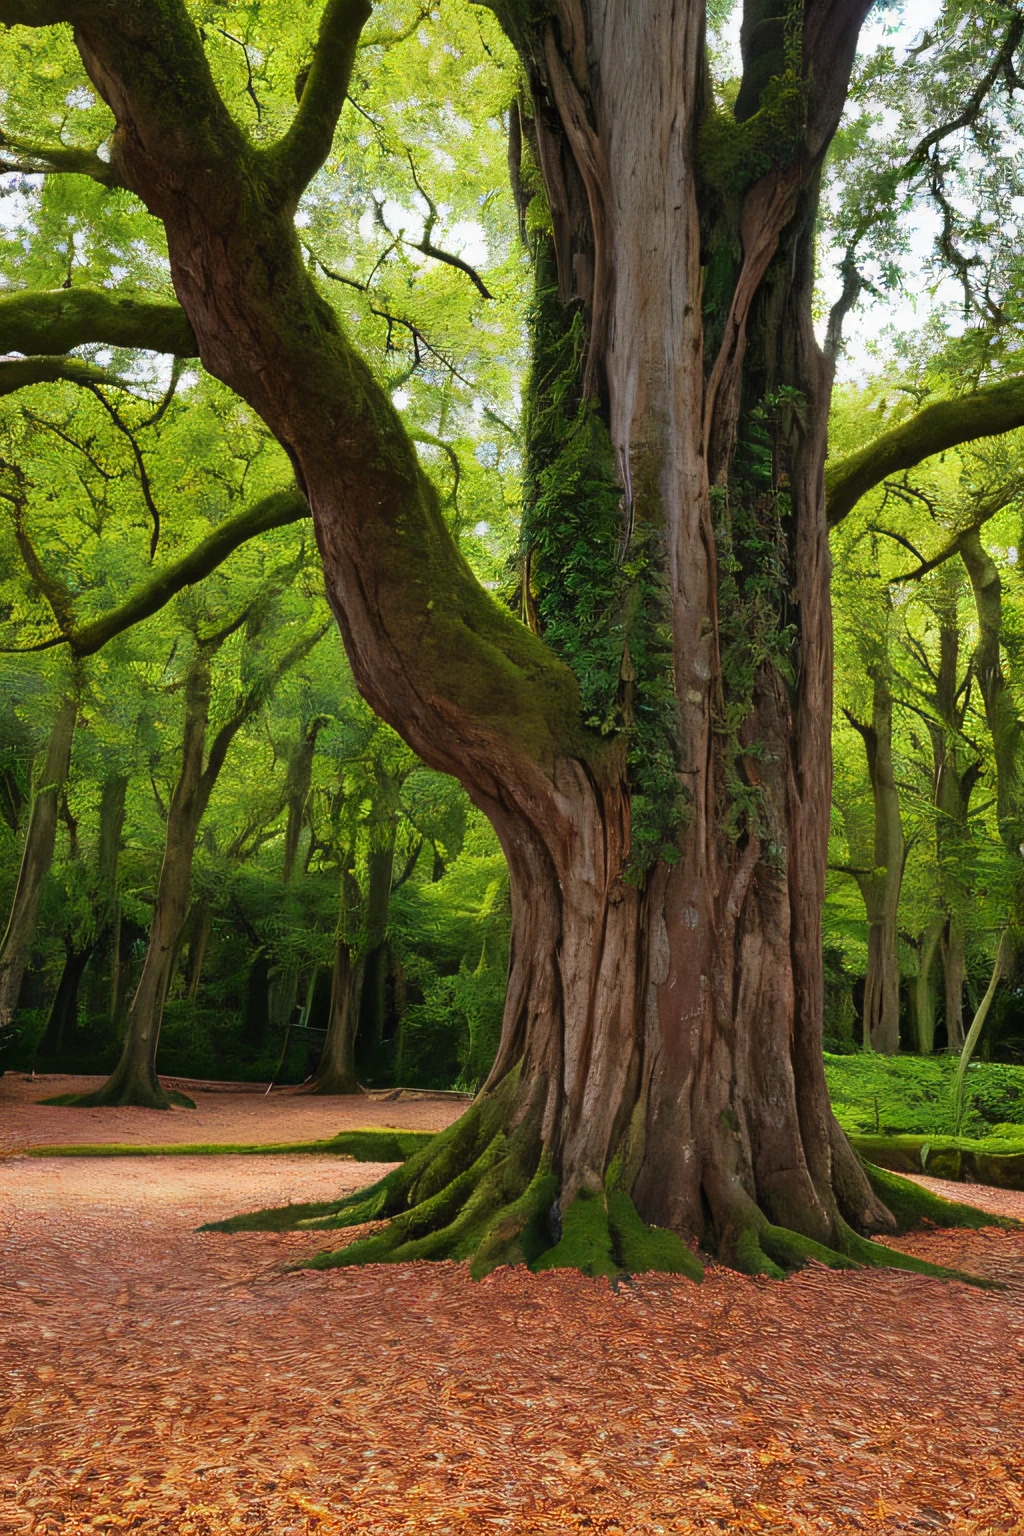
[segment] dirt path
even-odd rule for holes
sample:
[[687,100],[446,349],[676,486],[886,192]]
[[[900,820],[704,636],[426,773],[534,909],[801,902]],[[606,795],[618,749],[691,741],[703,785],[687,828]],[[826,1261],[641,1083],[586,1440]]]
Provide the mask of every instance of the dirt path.
[[[313,1533],[335,1536],[571,1532],[897,1532],[1024,1532],[1024,1237],[999,1231],[929,1235],[904,1244],[925,1255],[1004,1278],[1010,1288],[995,1293],[889,1272],[834,1274],[816,1267],[784,1283],[756,1282],[713,1270],[700,1289],[676,1278],[651,1276],[619,1289],[569,1273],[502,1272],[476,1285],[454,1264],[287,1273],[279,1266],[321,1246],[322,1235],[196,1234],[199,1221],[274,1202],[322,1198],[377,1176],[379,1169],[318,1157],[9,1160],[0,1164],[0,1338],[5,1384],[0,1400],[0,1532],[158,1532],[184,1536]],[[1024,1215],[1024,1197],[987,1191],[977,1197]],[[392,1124],[424,1106],[385,1104]],[[282,1114],[281,1140],[299,1134]]]

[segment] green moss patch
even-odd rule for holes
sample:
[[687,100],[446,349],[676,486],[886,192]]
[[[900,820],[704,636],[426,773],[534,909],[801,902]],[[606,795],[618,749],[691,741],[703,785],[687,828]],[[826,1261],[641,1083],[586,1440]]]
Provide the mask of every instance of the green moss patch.
[[903,1233],[927,1227],[960,1227],[977,1229],[993,1226],[1018,1230],[1023,1224],[1012,1218],[996,1215],[962,1203],[950,1201],[891,1171],[866,1161],[865,1167],[873,1188],[896,1219],[899,1231]]
[[703,1279],[703,1265],[678,1235],[669,1230],[645,1225],[627,1193],[619,1188],[608,1193],[608,1220],[615,1253],[621,1268],[628,1273],[642,1273],[652,1271],[683,1274],[698,1283]]
[[311,1141],[257,1144],[245,1143],[197,1143],[134,1145],[130,1144],[92,1144],[39,1146],[26,1149],[26,1154],[33,1157],[116,1157],[139,1156],[318,1154],[333,1155],[361,1162],[403,1163],[434,1139],[434,1133],[381,1130],[359,1130],[341,1133],[334,1138]]
[[588,1276],[617,1276],[622,1268],[616,1260],[604,1194],[581,1192],[563,1216],[561,1237],[555,1245],[540,1255],[532,1267],[538,1272],[558,1268],[576,1269]]

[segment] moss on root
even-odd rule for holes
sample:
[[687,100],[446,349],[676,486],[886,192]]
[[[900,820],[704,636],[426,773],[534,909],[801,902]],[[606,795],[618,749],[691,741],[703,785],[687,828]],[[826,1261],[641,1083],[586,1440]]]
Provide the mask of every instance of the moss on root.
[[[515,1070],[444,1132],[429,1138],[398,1132],[395,1142],[422,1142],[405,1162],[376,1183],[336,1201],[251,1213],[208,1225],[204,1230],[334,1230],[386,1222],[343,1248],[321,1252],[298,1267],[322,1269],[360,1264],[444,1259],[469,1262],[473,1277],[485,1276],[500,1265],[523,1264],[538,1272],[567,1267],[593,1277],[616,1277],[652,1271],[682,1274],[698,1282],[704,1273],[698,1259],[674,1232],[645,1225],[626,1188],[630,1132],[608,1170],[604,1189],[580,1191],[558,1218],[559,1180],[542,1145],[539,1102],[512,1124],[519,1073]],[[749,1274],[779,1279],[813,1261],[837,1269],[889,1267],[982,1285],[991,1283],[920,1260],[861,1237],[840,1221],[835,1246],[827,1246],[767,1221],[751,1204],[730,1229],[717,1233],[721,1261]],[[867,1168],[873,1185],[906,1231],[927,1222],[947,1226],[1020,1225],[939,1198],[881,1169]],[[353,1137],[379,1157],[383,1131],[340,1136],[325,1147],[355,1155]]]
[[1012,1218],[996,1215],[962,1203],[950,1201],[895,1173],[866,1162],[864,1166],[874,1190],[896,1219],[899,1232],[906,1233],[928,1226],[943,1228],[979,1228],[995,1226],[1007,1229],[1020,1229],[1024,1224]]

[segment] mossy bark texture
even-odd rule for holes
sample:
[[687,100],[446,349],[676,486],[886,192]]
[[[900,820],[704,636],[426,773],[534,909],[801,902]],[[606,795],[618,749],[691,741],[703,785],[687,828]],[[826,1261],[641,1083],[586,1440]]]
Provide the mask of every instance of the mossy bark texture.
[[[287,450],[312,511],[330,595],[360,690],[431,766],[455,774],[498,829],[512,877],[512,953],[502,1041],[491,1077],[464,1118],[386,1180],[328,1216],[328,1226],[383,1219],[389,1224],[345,1251],[345,1260],[460,1257],[481,1273],[501,1262],[569,1263],[596,1273],[650,1267],[696,1272],[686,1239],[704,1235],[725,1261],[773,1276],[809,1258],[869,1262],[861,1234],[895,1227],[830,1112],[823,1070],[821,914],[829,814],[832,641],[823,467],[832,365],[814,340],[811,307],[818,174],[843,106],[866,0],[808,0],[804,6],[746,5],[743,87],[732,122],[707,99],[703,3],[493,0],[526,71],[517,186],[538,198],[537,362],[530,393],[522,623],[482,590],[455,546],[398,415],[311,281],[292,224],[302,190],[327,157],[368,3],[326,0],[319,41],[291,128],[275,145],[251,146],[216,93],[197,30],[180,0],[127,8],[107,0],[55,1],[27,19],[70,19],[88,73],[115,115],[114,169],[166,227],[173,282],[205,366],[254,406]],[[26,20],[23,0],[0,0],[0,19]]]

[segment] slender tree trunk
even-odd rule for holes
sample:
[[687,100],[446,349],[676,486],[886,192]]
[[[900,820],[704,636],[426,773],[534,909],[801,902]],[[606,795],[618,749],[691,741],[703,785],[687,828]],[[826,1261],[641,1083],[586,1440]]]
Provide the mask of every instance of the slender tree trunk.
[[203,967],[211,930],[212,916],[209,900],[204,898],[194,904],[188,919],[188,947],[185,965],[185,995],[189,1001],[195,1001],[201,983]]
[[327,1095],[362,1093],[355,1071],[355,1044],[365,972],[365,915],[362,910],[362,895],[352,867],[352,855],[350,850],[342,860],[339,915],[332,972],[327,1035],[315,1077],[314,1093]]
[[211,693],[211,648],[198,643],[185,682],[185,715],[181,769],[169,804],[163,857],[145,961],[129,1011],[121,1058],[109,1081],[87,1099],[90,1104],[136,1104],[153,1108],[168,1108],[171,1102],[160,1085],[156,1073],[156,1057],[164,1005],[171,980],[178,941],[187,915],[195,841],[212,786],[204,782],[203,764]]
[[350,1095],[363,1093],[355,1073],[355,1041],[365,959],[339,935],[336,943],[332,974],[328,1029],[313,1091],[323,1095]]
[[0,948],[0,1029],[12,1023],[25,971],[35,936],[40,893],[52,863],[60,797],[68,776],[78,704],[75,695],[69,694],[61,703],[52,730],[47,752],[36,786],[17,883],[7,926]]
[[52,1003],[45,1030],[36,1052],[40,1058],[57,1062],[75,1052],[79,1044],[78,1014],[79,1008],[79,991],[82,978],[95,947],[92,943],[77,948],[72,941],[65,941],[66,956],[57,990]]
[[863,1046],[885,1054],[896,1054],[899,1046],[899,1004],[898,911],[906,855],[893,757],[893,704],[888,653],[868,666],[872,684],[872,719],[869,727],[849,717],[864,740],[874,806],[873,868],[870,873],[856,876],[866,905],[869,926],[868,957],[863,1007]]
[[996,765],[997,809],[1000,834],[1011,857],[1018,858],[1024,841],[1024,725],[1018,717],[1017,707],[1002,666],[1002,585],[998,567],[983,546],[980,531],[975,530],[961,541],[961,555],[970,577],[978,617],[978,642],[974,659],[974,669],[981,689]]
[[955,915],[950,915],[943,930],[941,948],[944,976],[944,1010],[948,1049],[960,1051],[964,1041],[963,1010],[963,995],[966,976],[966,946],[962,928]]
[[930,1055],[934,1050],[935,1024],[935,1000],[933,980],[934,967],[944,927],[943,918],[939,916],[932,919],[918,943],[918,970],[914,981],[912,994],[915,1046],[919,1054]]
[[298,853],[311,784],[317,737],[327,718],[319,715],[308,723],[289,763],[286,786],[287,816],[281,879],[286,886],[291,882]]
[[972,902],[969,872],[970,857],[969,804],[983,764],[967,751],[962,732],[969,694],[959,677],[960,633],[959,603],[963,579],[958,566],[951,562],[937,573],[934,604],[939,623],[939,661],[930,702],[935,716],[929,727],[933,746],[934,776],[933,796],[936,813],[936,845],[940,886],[947,915],[941,938],[947,1048],[959,1050],[963,1043],[963,995],[966,972],[966,948],[963,919]]
[[368,1024],[373,1047],[379,1047],[383,1039],[386,1010],[386,990],[390,956],[390,949],[386,936],[393,875],[395,830],[392,823],[389,842],[383,849],[371,850],[368,859],[365,934],[366,949],[360,1006],[360,1018]]
[[97,850],[95,902],[97,934],[90,967],[91,980],[87,990],[90,1011],[106,1013],[116,1023],[115,1001],[120,965],[120,931],[121,921],[117,879],[128,784],[128,774],[114,773],[104,779],[101,792],[98,846]]

